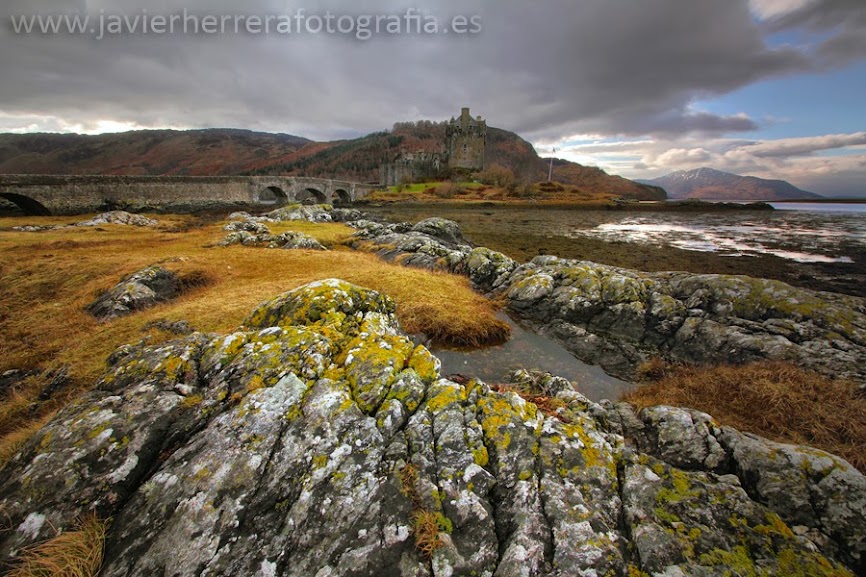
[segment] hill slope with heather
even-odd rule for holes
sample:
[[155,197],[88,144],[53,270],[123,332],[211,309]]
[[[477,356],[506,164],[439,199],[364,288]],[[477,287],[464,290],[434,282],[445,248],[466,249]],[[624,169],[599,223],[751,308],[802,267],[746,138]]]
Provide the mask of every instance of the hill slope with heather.
[[58,134],[0,134],[0,174],[95,174],[118,175],[186,175],[190,176],[233,175],[287,158],[312,141],[297,136],[228,129],[185,130],[154,130],[96,135]]
[[[274,174],[334,178],[364,182],[377,182],[381,163],[395,159],[401,152],[442,151],[445,138],[445,123],[422,121],[395,124],[392,130],[373,133],[357,139],[326,142],[314,142],[298,136],[229,129],[137,131],[93,136],[70,134],[0,134],[0,174],[78,174],[202,176],[217,175]],[[535,182],[547,180],[548,160],[540,158],[531,144],[514,133],[490,127],[487,145],[487,166],[508,168],[521,181]],[[556,159],[555,164],[556,180],[589,193],[609,194],[645,200],[665,199],[664,190],[611,175],[599,169]]]
[[642,183],[663,187],[673,199],[684,199],[688,198],[710,200],[764,201],[810,199],[821,199],[820,195],[802,190],[785,181],[779,180],[768,180],[750,176],[745,177],[708,168],[702,168],[689,171],[677,171],[653,180],[641,180]]

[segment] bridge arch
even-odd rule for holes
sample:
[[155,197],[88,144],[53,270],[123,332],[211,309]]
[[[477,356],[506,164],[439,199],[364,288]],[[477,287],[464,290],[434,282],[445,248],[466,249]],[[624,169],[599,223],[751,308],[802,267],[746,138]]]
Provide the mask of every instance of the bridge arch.
[[328,202],[328,198],[326,194],[320,190],[312,187],[308,187],[298,193],[295,199],[303,204],[325,204]]
[[337,188],[334,192],[334,197],[333,201],[334,205],[346,205],[351,204],[352,200],[351,195],[348,191],[342,188]]
[[0,192],[0,196],[16,205],[28,216],[47,216],[51,215],[51,211],[38,201],[30,197],[24,195],[12,193]]
[[277,186],[268,186],[260,191],[258,198],[258,203],[265,205],[281,205],[286,204],[288,200],[288,196],[284,190]]

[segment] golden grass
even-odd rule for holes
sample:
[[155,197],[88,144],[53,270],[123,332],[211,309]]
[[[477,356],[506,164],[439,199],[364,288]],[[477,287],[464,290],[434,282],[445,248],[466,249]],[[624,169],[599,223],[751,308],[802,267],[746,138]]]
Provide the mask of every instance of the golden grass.
[[20,451],[30,438],[34,435],[53,418],[55,413],[50,412],[35,420],[18,420],[19,423],[23,423],[17,428],[6,434],[0,438],[0,469]]
[[81,520],[74,530],[65,532],[50,540],[26,549],[17,561],[14,568],[5,576],[10,577],[96,577],[101,568],[103,558],[106,523],[91,515]]
[[708,413],[724,424],[781,442],[810,445],[843,457],[860,470],[866,473],[866,398],[857,395],[856,387],[850,382],[828,378],[782,362],[763,362],[740,366],[693,367],[668,365],[655,361],[643,367],[642,372],[649,381],[625,395],[623,399],[641,408],[659,404],[690,407]]
[[[105,369],[105,360],[119,345],[149,339],[154,342],[174,338],[167,332],[145,328],[155,320],[186,321],[197,330],[208,332],[233,331],[257,305],[291,289],[316,280],[335,277],[385,293],[394,299],[403,329],[410,333],[424,333],[445,344],[465,345],[502,337],[503,322],[496,318],[495,306],[473,291],[467,279],[454,275],[418,270],[382,262],[378,257],[345,249],[329,251],[275,250],[237,246],[225,248],[212,247],[225,236],[222,222],[211,223],[195,221],[196,227],[185,227],[195,217],[157,216],[162,224],[158,230],[110,225],[97,228],[77,228],[33,233],[13,232],[7,228],[24,224],[54,224],[80,221],[87,217],[61,217],[0,219],[0,335],[0,371],[19,369],[48,371],[67,366],[71,384],[47,401],[36,404],[45,379],[31,378],[0,404],[0,435],[8,435],[57,410],[92,385]],[[86,313],[85,306],[127,274],[157,263],[178,273],[186,282],[184,294],[172,301],[104,324]],[[308,234],[327,244],[336,245],[353,231],[343,224],[295,222],[274,225],[274,232],[293,230]]]
[[416,547],[425,559],[431,559],[436,550],[444,545],[441,536],[441,532],[451,532],[451,522],[440,513],[433,512],[426,507],[423,499],[418,492],[416,484],[418,479],[419,472],[417,467],[411,463],[404,466],[399,473],[401,492],[412,501],[412,512],[410,518],[412,533],[415,539]]
[[417,510],[412,513],[411,521],[412,525],[412,532],[415,538],[417,548],[425,558],[431,559],[436,550],[442,547],[443,543],[440,534],[441,529],[439,521],[439,516],[432,512],[427,510]]
[[339,223],[312,223],[304,221],[287,221],[289,222],[271,223],[265,223],[274,235],[278,235],[288,231],[302,233],[316,238],[320,243],[329,248],[339,248],[341,244],[347,240],[355,231],[343,224]]

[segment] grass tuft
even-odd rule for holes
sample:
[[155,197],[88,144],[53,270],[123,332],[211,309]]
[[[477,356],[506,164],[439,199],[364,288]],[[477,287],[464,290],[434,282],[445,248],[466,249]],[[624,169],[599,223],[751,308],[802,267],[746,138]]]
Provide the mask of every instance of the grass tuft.
[[7,577],[95,577],[102,567],[104,543],[107,524],[95,515],[90,515],[80,520],[74,530],[65,532],[43,543],[35,545],[24,550],[11,572],[7,573]]
[[412,515],[412,531],[415,538],[416,546],[425,558],[431,559],[436,550],[443,546],[441,535],[442,528],[440,524],[438,515],[428,510],[415,510]]
[[670,365],[655,361],[641,370],[647,382],[624,395],[623,399],[640,408],[656,405],[686,406],[708,413],[724,424],[781,442],[808,445],[839,455],[866,474],[866,399],[858,394],[855,384],[839,379],[833,379],[781,362],[763,362],[740,366],[697,367]]

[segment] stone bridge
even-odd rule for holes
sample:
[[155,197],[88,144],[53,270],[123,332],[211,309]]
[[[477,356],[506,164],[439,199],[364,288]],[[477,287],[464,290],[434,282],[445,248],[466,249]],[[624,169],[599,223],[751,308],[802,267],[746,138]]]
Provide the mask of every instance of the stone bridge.
[[29,215],[66,215],[115,209],[189,212],[206,209],[227,208],[248,208],[254,206],[277,206],[294,202],[306,203],[349,204],[366,196],[374,187],[370,185],[342,181],[301,177],[231,176],[221,177],[139,176],[0,175],[0,198],[15,204]]

